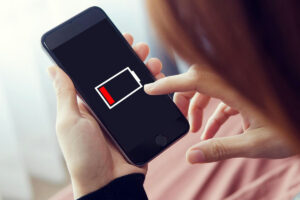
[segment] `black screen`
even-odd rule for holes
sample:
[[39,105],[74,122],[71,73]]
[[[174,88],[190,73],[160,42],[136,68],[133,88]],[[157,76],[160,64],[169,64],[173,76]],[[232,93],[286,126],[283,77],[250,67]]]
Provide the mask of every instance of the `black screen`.
[[147,140],[153,140],[159,134],[165,130],[167,126],[175,122],[181,115],[179,111],[174,104],[170,102],[170,98],[164,95],[158,96],[151,96],[145,93],[143,87],[145,83],[153,82],[152,76],[142,61],[133,52],[117,30],[113,27],[109,19],[105,19],[95,25],[54,49],[53,53],[66,73],[70,76],[76,88],[86,102],[102,122],[125,152],[128,152]]

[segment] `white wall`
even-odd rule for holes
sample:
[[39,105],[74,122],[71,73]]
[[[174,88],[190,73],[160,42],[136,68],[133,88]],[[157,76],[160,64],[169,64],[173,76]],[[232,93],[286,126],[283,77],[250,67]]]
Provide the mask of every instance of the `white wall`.
[[[24,166],[24,160],[21,155],[20,151],[19,144],[16,139],[16,133],[15,126],[12,119],[11,113],[6,105],[8,104],[8,99],[6,99],[3,92],[2,86],[0,83],[0,125],[1,129],[0,152],[0,193],[4,195],[4,197],[8,197],[16,199],[30,199],[32,195],[31,194],[30,186],[29,182],[28,175]],[[12,188],[16,188],[15,190]]]

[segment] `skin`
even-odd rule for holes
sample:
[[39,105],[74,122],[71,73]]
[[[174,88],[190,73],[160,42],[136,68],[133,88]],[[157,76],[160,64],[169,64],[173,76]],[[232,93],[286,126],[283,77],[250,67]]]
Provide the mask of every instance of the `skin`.
[[[189,148],[186,154],[187,159],[191,164],[213,162],[237,157],[260,158],[283,158],[295,155],[289,142],[273,127],[269,126],[269,123],[262,118],[260,112],[250,103],[240,95],[220,77],[205,66],[198,66],[194,65],[185,73],[160,79],[153,83],[144,86],[145,92],[151,95],[155,95],[166,94],[175,92],[174,97],[174,101],[182,112],[189,120],[191,128],[189,132],[198,132],[202,125],[203,110],[207,105],[211,97],[219,99],[222,101],[208,120],[201,135],[200,142]],[[228,137],[217,138],[213,138],[222,125],[232,116],[239,114],[243,117],[241,121],[244,133]]]
[[[146,64],[147,67],[158,81],[144,86],[145,92],[151,95],[155,95],[171,93],[175,92],[174,101],[182,112],[189,120],[191,127],[190,132],[196,132],[202,127],[203,110],[207,105],[211,97],[217,98],[223,101],[218,107],[205,126],[200,142],[191,147],[187,152],[187,160],[191,163],[201,163],[217,161],[235,157],[245,157],[258,158],[262,157],[271,158],[281,158],[290,156],[294,153],[289,149],[288,143],[270,127],[266,126],[259,118],[254,108],[250,104],[231,88],[219,77],[208,68],[203,66],[192,66],[187,73],[174,76],[166,77],[161,73],[162,65],[160,61],[155,58],[150,58]],[[68,76],[59,68],[55,66],[47,68],[51,78],[52,78],[57,98],[57,112],[56,131],[58,140],[70,174],[75,200],[104,186],[114,179],[118,177],[133,173],[147,173],[147,166],[140,168],[127,163],[121,154],[105,135],[95,119],[88,110],[83,102],[77,99],[76,91],[72,82]],[[213,138],[219,129],[231,115],[241,114],[244,133],[239,135],[223,138]],[[149,52],[149,47],[143,43],[139,43],[133,46],[135,51],[144,62]],[[123,35],[131,46],[133,43],[133,37],[127,33]]]
[[[141,168],[128,164],[121,154],[105,135],[95,119],[88,110],[83,102],[77,99],[76,91],[72,82],[68,76],[56,65],[47,69],[52,80],[57,98],[57,110],[56,131],[59,144],[66,162],[71,179],[75,199],[94,191],[104,186],[114,179],[118,177],[133,173],[141,173],[146,174],[147,166]],[[157,58],[150,58],[146,64],[147,67],[157,79],[164,77],[161,72],[162,64]],[[149,51],[149,47],[143,43],[139,43],[133,46],[134,50],[139,55],[140,59],[144,61],[148,55]],[[127,33],[123,35],[131,46],[133,43],[133,37]]]

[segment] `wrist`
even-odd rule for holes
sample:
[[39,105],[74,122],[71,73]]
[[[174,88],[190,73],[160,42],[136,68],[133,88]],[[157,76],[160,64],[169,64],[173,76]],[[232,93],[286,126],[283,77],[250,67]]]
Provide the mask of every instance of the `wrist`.
[[115,178],[111,177],[112,178],[106,177],[97,177],[87,180],[86,178],[85,180],[74,178],[71,177],[72,188],[73,190],[74,199],[77,199],[88,194],[97,190],[103,187],[113,180]]

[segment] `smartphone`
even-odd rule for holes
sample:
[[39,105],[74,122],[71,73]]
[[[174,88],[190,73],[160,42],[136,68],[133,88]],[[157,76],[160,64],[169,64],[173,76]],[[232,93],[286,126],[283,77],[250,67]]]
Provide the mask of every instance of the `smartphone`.
[[111,138],[127,160],[134,165],[141,166],[148,162],[159,154],[189,131],[189,123],[168,95],[151,96],[144,92],[143,85],[154,81],[155,79],[142,61],[137,55],[103,10],[97,7],[91,7],[46,33],[42,37],[42,45],[57,64],[72,80],[77,91],[78,96],[84,101],[100,125]]

